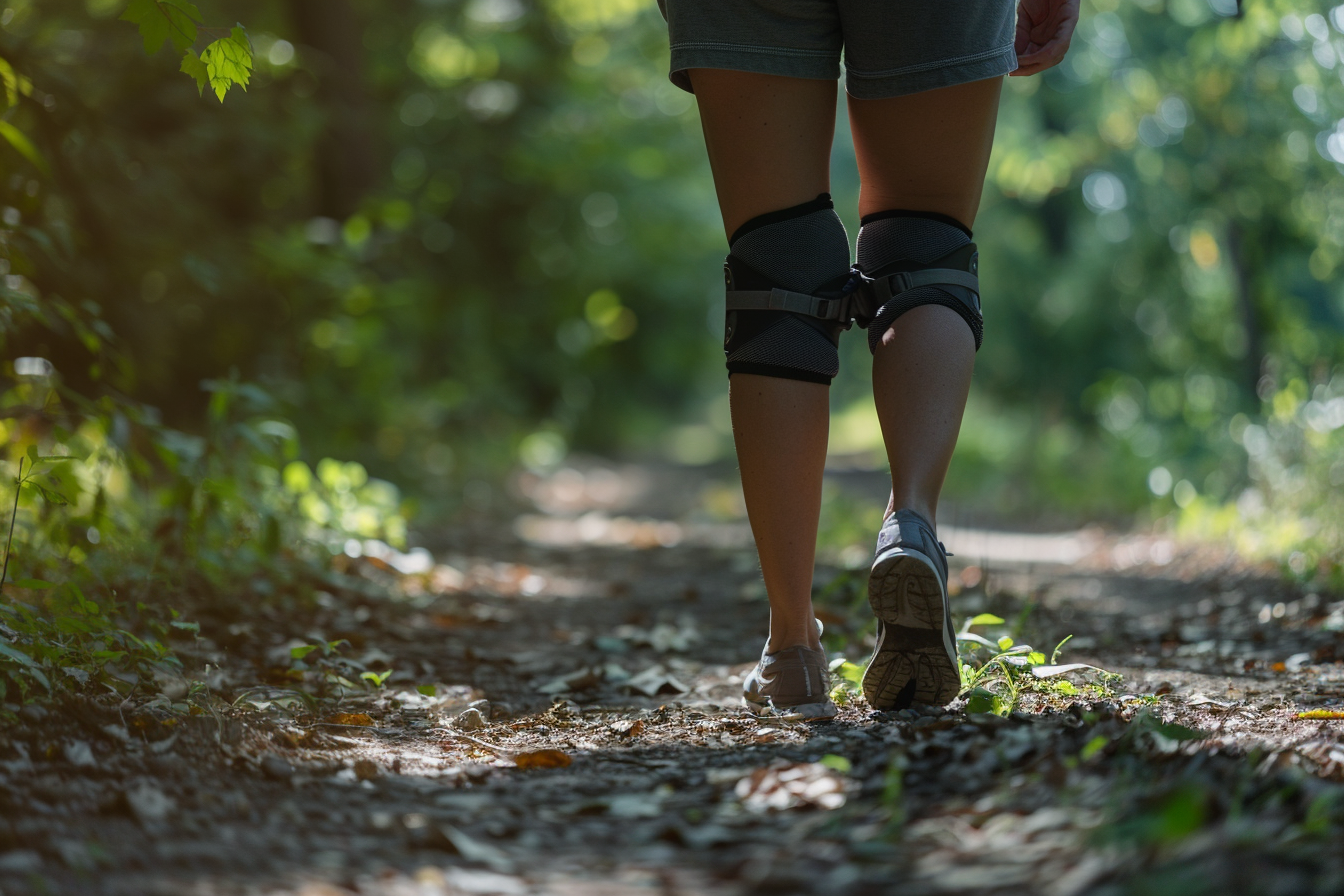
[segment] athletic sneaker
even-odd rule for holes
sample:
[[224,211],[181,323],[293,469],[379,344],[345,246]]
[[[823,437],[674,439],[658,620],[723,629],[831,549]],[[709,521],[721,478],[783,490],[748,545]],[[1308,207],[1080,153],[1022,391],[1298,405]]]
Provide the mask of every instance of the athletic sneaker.
[[869,581],[869,602],[878,621],[877,644],[861,684],[868,703],[877,710],[902,709],[914,702],[943,706],[955,698],[961,689],[959,665],[947,591],[948,568],[946,548],[938,541],[932,525],[912,510],[900,510],[884,520]]
[[743,702],[756,714],[778,713],[788,719],[830,719],[838,713],[830,697],[830,676],[825,652],[801,646],[795,646],[771,653],[763,653],[759,662],[743,682]]

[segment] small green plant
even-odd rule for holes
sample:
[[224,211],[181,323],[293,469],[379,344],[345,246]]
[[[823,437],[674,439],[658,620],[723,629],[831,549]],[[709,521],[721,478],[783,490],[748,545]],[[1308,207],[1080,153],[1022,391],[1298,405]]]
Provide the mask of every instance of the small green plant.
[[853,663],[841,656],[830,662],[829,667],[834,682],[830,694],[831,700],[840,706],[852,705],[861,696],[861,683],[866,666]]
[[[48,502],[59,505],[70,503],[62,494],[37,482],[33,478],[40,465],[78,459],[71,455],[40,455],[35,444],[29,446],[26,458],[21,457],[18,463],[18,473],[15,479],[15,496],[8,528],[3,567],[0,571],[0,594],[3,594],[3,587],[8,574],[9,561],[12,550],[14,530],[18,514],[19,501],[24,487],[30,486],[36,489]],[[31,462],[26,474],[24,471],[24,460]]]
[[341,697],[347,691],[382,688],[392,673],[391,669],[376,671],[368,669],[366,665],[352,658],[342,655],[341,651],[350,645],[346,638],[329,641],[320,641],[290,648],[291,667],[288,671],[289,677],[301,680],[307,677],[306,673],[317,672],[320,688],[323,694],[334,690]]
[[[1006,635],[993,640],[970,631],[971,627],[1004,625],[1005,619],[986,613],[967,619],[957,637],[961,658],[962,695],[967,697],[967,711],[973,713],[990,713],[1005,716],[1019,707],[1022,694],[1027,692],[1064,697],[1084,695],[1100,698],[1112,695],[1111,685],[1120,677],[1091,665],[1082,663],[1058,664],[1059,654],[1072,636],[1065,637],[1054,649],[1049,657],[1027,644],[1018,644]],[[1094,680],[1079,686],[1061,676],[1068,672],[1095,672]]]
[[[26,488],[37,492],[48,505],[63,506],[71,502],[54,484],[36,481],[37,470],[45,466],[79,459],[72,455],[43,455],[31,444],[18,462],[18,472],[14,479],[15,496],[7,533],[4,562],[0,569],[0,700],[11,699],[27,702],[38,690],[50,694],[61,686],[99,684],[125,694],[156,672],[175,673],[181,665],[164,643],[172,629],[198,632],[197,625],[179,620],[174,610],[167,621],[140,604],[132,614],[113,596],[101,602],[89,599],[75,582],[56,583],[31,577],[7,583],[21,495]],[[126,615],[141,615],[148,631],[138,636],[117,621]],[[12,584],[8,596],[4,591],[5,584]]]
[[[89,599],[73,581],[59,584],[29,578],[14,583],[16,588],[33,596],[31,602],[12,598],[0,603],[0,699],[30,700],[39,689],[49,694],[59,689],[97,684],[126,696],[157,673],[178,674],[182,666],[165,642],[173,630],[195,633],[198,625],[177,618],[174,610],[166,621],[141,603],[132,611],[114,599],[100,602]],[[120,620],[137,615],[147,630],[138,635],[129,630]]]

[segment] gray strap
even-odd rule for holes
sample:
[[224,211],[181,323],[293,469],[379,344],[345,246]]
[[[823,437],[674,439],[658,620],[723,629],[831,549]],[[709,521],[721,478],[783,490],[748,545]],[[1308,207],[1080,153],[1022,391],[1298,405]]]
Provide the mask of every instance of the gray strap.
[[952,269],[928,269],[908,272],[900,272],[879,279],[887,284],[891,297],[913,288],[925,286],[953,285],[968,289],[978,294],[978,276],[962,270]]
[[809,316],[823,320],[833,320],[839,317],[843,303],[841,299],[827,299],[777,288],[769,290],[728,290],[726,296],[726,311],[744,310],[753,311],[782,311]]

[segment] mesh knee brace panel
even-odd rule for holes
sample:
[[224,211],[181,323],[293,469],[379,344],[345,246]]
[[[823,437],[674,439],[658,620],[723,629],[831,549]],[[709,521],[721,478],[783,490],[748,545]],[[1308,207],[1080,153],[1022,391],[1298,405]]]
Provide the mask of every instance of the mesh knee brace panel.
[[[726,266],[736,289],[765,289],[778,288],[817,295],[838,294],[850,277],[850,252],[847,234],[826,193],[811,202],[751,219],[732,236]],[[725,338],[727,370],[828,384],[839,371],[837,345],[840,326],[783,311],[732,311],[728,316]]]
[[[868,276],[878,277],[909,267],[909,263],[928,264],[971,242],[970,232],[950,218],[930,213],[910,212],[880,212],[864,217],[857,243],[858,265]],[[884,333],[900,315],[920,305],[934,304],[948,307],[963,316],[973,332],[977,351],[982,343],[983,321],[952,294],[934,285],[909,290],[881,307],[868,328],[869,351],[875,351]]]

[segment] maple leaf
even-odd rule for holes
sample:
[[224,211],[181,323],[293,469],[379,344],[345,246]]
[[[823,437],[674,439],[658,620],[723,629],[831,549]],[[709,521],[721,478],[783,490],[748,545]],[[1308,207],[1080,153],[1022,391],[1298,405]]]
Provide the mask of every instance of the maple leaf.
[[200,58],[205,66],[210,85],[221,102],[231,85],[237,84],[245,90],[250,80],[253,64],[253,57],[249,41],[242,26],[233,28],[229,36],[215,41],[206,47]]
[[206,64],[189,48],[185,53],[181,65],[180,70],[194,78],[198,85],[198,93],[203,95],[203,90],[210,80]]
[[178,51],[186,51],[197,39],[197,24],[202,18],[196,6],[186,0],[131,0],[121,18],[138,26],[147,54],[154,54],[169,40]]

